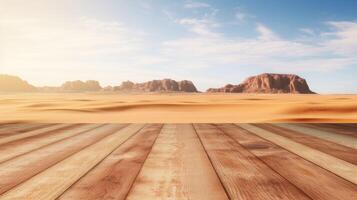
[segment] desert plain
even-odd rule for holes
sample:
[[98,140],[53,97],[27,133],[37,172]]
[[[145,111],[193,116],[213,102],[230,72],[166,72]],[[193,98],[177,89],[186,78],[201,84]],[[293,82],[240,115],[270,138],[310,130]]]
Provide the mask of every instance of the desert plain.
[[110,92],[76,93],[35,93],[2,93],[0,97],[0,199],[38,200],[73,199],[97,200],[104,199],[153,199],[193,199],[296,200],[351,200],[357,198],[357,125],[352,123],[357,122],[357,95],[238,94],[178,93],[114,93]]
[[217,94],[197,93],[193,94],[183,93],[159,93],[137,94],[95,92],[95,93],[5,93],[0,94],[0,121],[4,123],[13,122],[34,122],[57,123],[113,123],[117,122],[124,123],[236,123],[291,122],[312,122],[357,123],[357,95],[282,94]]

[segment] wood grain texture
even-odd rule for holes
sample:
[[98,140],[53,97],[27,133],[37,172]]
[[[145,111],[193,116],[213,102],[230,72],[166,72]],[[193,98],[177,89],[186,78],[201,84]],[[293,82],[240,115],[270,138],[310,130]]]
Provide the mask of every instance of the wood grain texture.
[[80,133],[91,129],[100,126],[96,124],[84,125],[77,124],[73,124],[73,125],[65,127],[51,131],[45,134],[36,135],[17,140],[4,144],[0,146],[0,163],[1,163],[12,158],[44,146],[52,143]]
[[356,124],[329,124],[327,123],[323,124],[319,124],[315,123],[317,124],[301,124],[301,125],[316,129],[317,129],[330,132],[341,134],[357,138],[357,126],[354,125]]
[[290,139],[294,141],[305,145],[325,153],[329,154],[342,160],[344,160],[351,163],[355,165],[357,165],[357,149],[346,147],[346,146],[335,143],[312,136],[304,134],[299,133],[292,130],[287,129],[280,127],[275,126],[271,124],[255,124],[256,126]]
[[[356,124],[292,124],[300,129],[296,131],[273,124],[164,124],[130,124],[18,124],[0,124],[0,199],[81,199],[85,200],[102,199],[241,199],[285,199],[344,200],[357,199],[356,168],[356,149],[339,143],[347,138],[354,138]],[[339,142],[331,141],[335,136]],[[320,137],[330,137],[329,141]],[[300,127],[307,128],[302,132]],[[306,132],[308,128],[313,130]]]
[[222,124],[217,126],[228,135],[233,138],[251,152],[275,171],[304,192],[313,199],[318,200],[335,200],[354,199],[357,194],[356,185],[339,177],[332,173],[310,162],[295,154],[288,151],[281,147],[246,130],[231,124]]
[[127,198],[131,200],[136,199],[140,200],[144,199],[148,200],[153,199],[196,199],[215,200],[219,199],[221,200],[228,199],[222,186],[214,170],[211,165],[207,156],[192,126],[187,124],[176,125],[174,124],[169,124],[164,126],[155,144],[135,182]]
[[5,126],[0,126],[0,138],[10,136],[17,134],[20,134],[26,132],[35,130],[41,128],[47,127],[52,125],[54,124],[40,124],[34,123],[36,124],[29,123],[31,124],[13,124]]
[[333,173],[357,185],[357,166],[355,165],[322,152],[299,143],[293,141],[289,139],[252,125],[248,124],[239,124],[239,126],[257,135],[278,145],[302,157],[307,160],[312,162]]
[[235,141],[226,135],[214,126],[207,124],[195,124],[196,130],[213,164],[231,199],[239,199],[272,200],[281,199],[294,200],[311,199],[289,182],[274,171]]
[[125,198],[150,151],[161,129],[162,125],[160,124],[152,124],[146,126],[135,135],[118,148],[97,166],[72,186],[57,199],[66,200],[66,199],[70,200],[74,199],[79,200],[81,199],[86,200],[99,200],[103,199],[112,200],[125,199]]
[[137,132],[145,125],[142,124],[132,124],[120,130],[113,134],[106,137],[80,152],[71,156],[32,178],[1,196],[2,200],[11,199],[41,200],[50,200],[55,199],[59,196],[74,183],[108,155],[120,145]]
[[331,132],[315,129],[295,124],[276,124],[276,125],[284,128],[289,129],[305,134],[316,137],[346,146],[348,147],[357,149],[357,138],[350,136],[338,134]]
[[25,181],[35,175],[43,171],[71,155],[107,136],[124,127],[126,125],[106,125],[70,138],[52,144],[15,158],[4,163],[0,164],[0,194],[1,194],[19,184]]
[[51,131],[62,128],[69,126],[72,126],[69,124],[58,124],[43,128],[42,128],[27,132],[19,134],[17,134],[2,138],[0,138],[0,145],[20,139],[41,134],[44,134]]

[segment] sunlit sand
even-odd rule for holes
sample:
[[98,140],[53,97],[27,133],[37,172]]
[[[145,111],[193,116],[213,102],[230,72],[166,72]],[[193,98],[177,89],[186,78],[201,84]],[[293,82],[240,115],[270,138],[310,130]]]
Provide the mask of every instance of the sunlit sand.
[[68,93],[64,94],[56,93],[46,94],[28,93],[26,94],[1,94],[0,106],[1,122],[53,122],[70,123],[74,122],[93,123],[125,122],[136,123],[140,122],[151,123],[197,123],[202,122],[211,123],[235,122],[239,123],[276,122],[357,122],[357,95],[284,95],[240,94],[184,94],[180,93],[158,94],[130,94],[98,93]]

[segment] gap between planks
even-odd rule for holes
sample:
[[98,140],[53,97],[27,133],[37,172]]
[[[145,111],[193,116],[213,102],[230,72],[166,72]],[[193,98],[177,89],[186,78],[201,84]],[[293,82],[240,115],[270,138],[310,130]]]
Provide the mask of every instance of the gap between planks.
[[273,133],[264,129],[262,129],[253,125],[247,124],[239,124],[237,125],[255,134],[276,144],[306,159],[339,176],[357,185],[357,166],[355,165],[322,152],[291,140],[282,136]]
[[0,164],[0,194],[1,194],[39,173],[45,170],[55,164],[72,155],[76,153],[82,149],[91,145],[101,139],[107,136],[124,127],[124,125],[105,125],[100,127],[80,134],[69,139],[58,141],[48,145],[22,155]]
[[0,145],[10,142],[20,139],[28,137],[42,134],[55,130],[60,129],[71,125],[67,124],[56,124],[58,125],[53,125],[48,127],[42,128],[27,132],[19,134],[17,134],[3,138],[0,138]]
[[277,126],[292,130],[303,133],[308,135],[313,136],[336,143],[352,148],[357,149],[357,138],[355,137],[346,135],[338,134],[331,132],[320,130],[299,125],[289,124],[274,124]]
[[162,124],[151,124],[146,126],[120,146],[100,163],[65,191],[58,199],[62,200],[83,199],[89,200],[112,199],[125,199],[126,196],[138,174],[143,165],[143,164],[151,150],[154,143],[162,128]]
[[195,128],[212,162],[215,169],[229,194],[230,199],[239,199],[248,200],[252,199],[261,200],[273,200],[278,199],[295,200],[310,199],[307,195],[294,185],[278,174],[269,167],[254,156],[254,155],[214,126],[209,124],[194,124]]
[[357,199],[357,189],[356,185],[305,159],[295,154],[276,144],[238,126],[230,124],[218,124],[217,126],[227,135],[228,135],[252,153],[259,159],[271,168],[297,187],[314,200],[344,200],[352,198],[353,199]]
[[312,148],[328,154],[351,163],[355,165],[357,164],[357,149],[352,148],[336,143],[316,137],[305,134],[288,129],[287,129],[270,124],[253,124],[256,126],[264,129],[279,135],[290,139],[296,142],[303,144]]
[[126,199],[132,200],[153,199],[153,200],[160,199],[210,199],[214,200],[218,199],[223,200],[228,198],[203,148],[191,124],[165,124],[141,170]]
[[20,139],[4,144],[0,146],[0,164],[13,158],[35,150],[62,140],[77,135],[95,128],[99,127],[101,125],[95,124],[85,125],[75,124],[74,125],[60,129],[54,130],[45,134],[37,135],[24,138]]

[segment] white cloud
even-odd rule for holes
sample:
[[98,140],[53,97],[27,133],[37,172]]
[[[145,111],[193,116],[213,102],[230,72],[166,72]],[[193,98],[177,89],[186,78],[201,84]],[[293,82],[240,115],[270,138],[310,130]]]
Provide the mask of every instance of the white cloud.
[[314,30],[309,28],[303,28],[299,29],[301,32],[307,35],[314,36],[315,34]]
[[148,2],[143,1],[139,1],[139,5],[146,10],[152,10],[153,9],[152,5]]
[[[256,24],[255,30],[258,35],[252,34],[248,37],[229,37],[219,30],[228,24],[217,22],[216,17],[218,10],[207,4],[191,1],[186,3],[186,8],[203,8],[197,12],[193,12],[191,17],[176,19],[181,14],[162,10],[165,14],[177,24],[183,26],[191,34],[168,40],[161,40],[131,29],[126,25],[117,20],[105,21],[94,18],[83,18],[71,17],[70,19],[39,17],[35,14],[31,17],[19,16],[20,12],[8,17],[5,12],[0,13],[0,71],[20,75],[37,73],[37,79],[28,79],[36,84],[49,83],[57,76],[60,82],[65,79],[92,78],[105,81],[109,77],[119,82],[124,79],[140,80],[173,75],[179,77],[178,71],[191,75],[191,69],[202,74],[199,80],[207,79],[207,75],[211,71],[219,69],[235,68],[237,72],[246,68],[256,70],[294,73],[315,71],[319,72],[334,71],[349,66],[357,64],[357,22],[339,21],[325,23],[331,30],[322,33],[306,28],[298,30],[304,33],[304,41],[283,37],[264,24]],[[236,19],[245,20],[250,17],[249,13],[236,11]],[[41,75],[50,74],[51,76]]]
[[0,19],[0,69],[2,73],[9,73],[18,75],[37,76],[34,74],[51,74],[52,76],[44,76],[40,79],[32,80],[34,84],[59,84],[52,81],[55,73],[59,80],[84,78],[94,78],[114,70],[118,73],[118,77],[123,76],[119,73],[127,68],[135,69],[131,76],[134,77],[137,72],[148,66],[153,65],[165,59],[146,51],[151,48],[145,34],[128,28],[122,23],[115,21],[103,21],[91,18],[86,18],[74,19],[71,21],[58,21],[34,18],[24,19],[26,20],[12,19]]
[[219,26],[219,24],[213,22],[213,21],[206,19],[189,18],[185,18],[183,19],[177,20],[177,23],[182,25],[186,25],[188,26],[188,30],[199,35],[210,37],[215,37],[219,34],[211,30]]
[[186,8],[192,9],[201,8],[210,8],[211,6],[212,5],[205,3],[201,2],[197,2],[189,1],[185,3],[184,6]]
[[237,11],[235,15],[236,19],[238,19],[240,21],[244,21],[247,17],[248,16],[244,13],[240,11],[238,11],[238,13]]
[[251,19],[255,18],[255,16],[250,14],[251,13],[247,13],[243,8],[239,7],[238,7],[236,8],[235,9],[235,14],[234,16],[236,20],[238,20],[239,23],[245,22],[249,19]]
[[[321,38],[308,43],[295,40],[289,40],[281,38],[280,36],[263,24],[257,24],[256,29],[259,34],[254,38],[226,38],[223,34],[210,30],[214,37],[197,33],[197,36],[182,38],[170,41],[166,41],[163,45],[163,50],[162,54],[170,60],[175,61],[174,65],[178,67],[190,67],[203,68],[231,66],[236,66],[241,69],[247,66],[251,67],[260,68],[269,71],[289,72],[290,73],[296,72],[319,71],[334,71],[350,65],[357,64],[357,59],[349,54],[342,54],[342,48],[346,48],[350,50],[357,50],[357,46],[354,45],[357,40],[357,37],[353,37],[354,33],[353,24],[344,25],[338,24],[339,29],[335,32],[329,34],[335,36],[326,40]],[[340,54],[335,56],[337,46],[341,47]],[[346,39],[349,41],[349,45],[345,44]],[[334,27],[337,27],[335,22]]]
[[260,34],[259,39],[264,40],[279,40],[279,37],[271,30],[262,24],[258,24],[256,30],[257,28],[257,30]]
[[165,9],[164,10],[163,8],[162,13],[166,16],[171,20],[174,21],[174,13],[172,11]]
[[352,56],[357,54],[357,22],[343,21],[335,21],[331,22],[327,22],[327,26],[328,24],[333,30],[329,32],[321,34],[324,36],[328,36],[328,39],[324,41],[324,43],[325,47],[334,52],[340,55],[345,55],[347,54]]
[[6,49],[9,56],[13,56],[25,50],[24,54],[40,54],[43,56],[50,55],[54,56],[76,54],[94,54],[101,53],[105,54],[120,53],[126,53],[138,50],[142,47],[142,40],[139,35],[127,29],[121,24],[117,22],[105,22],[94,19],[82,18],[80,20],[62,23],[61,22],[55,23],[52,21],[37,19],[21,21],[0,21],[0,26],[2,27],[1,48]]
[[[206,68],[233,65],[238,67],[251,66],[257,68],[261,67],[268,71],[273,70],[290,72],[325,71],[332,71],[356,64],[357,64],[357,59],[350,54],[357,52],[357,22],[328,22],[327,24],[333,29],[329,32],[320,34],[324,36],[319,37],[313,29],[305,28],[298,29],[304,34],[304,41],[298,38],[294,39],[285,39],[263,24],[259,23],[256,25],[257,37],[239,38],[226,38],[223,33],[217,31],[216,27],[221,25],[215,22],[214,17],[208,18],[204,16],[202,19],[194,18],[185,18],[180,20],[176,20],[177,23],[187,26],[187,30],[197,35],[180,38],[163,42],[162,55],[172,61],[173,65],[179,67],[187,67]],[[235,17],[241,22],[247,19],[250,16],[237,7]]]

